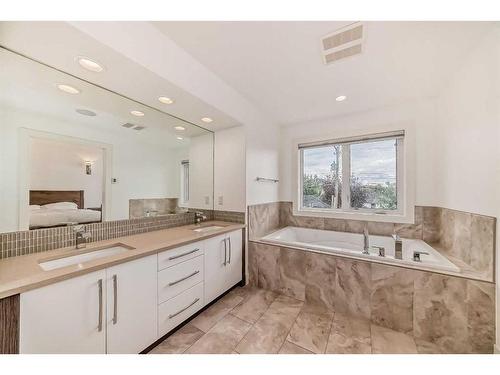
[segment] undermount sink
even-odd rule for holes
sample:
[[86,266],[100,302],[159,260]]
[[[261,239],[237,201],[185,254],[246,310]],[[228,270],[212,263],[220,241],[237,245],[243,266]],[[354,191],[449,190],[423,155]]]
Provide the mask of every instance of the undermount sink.
[[114,244],[109,246],[70,256],[66,256],[59,258],[39,262],[40,267],[45,271],[48,271],[72,265],[85,263],[86,262],[111,256],[115,255],[134,249],[122,244]]
[[204,233],[220,229],[224,228],[221,226],[205,226],[207,227],[196,228],[198,229],[194,229],[192,230],[198,233]]

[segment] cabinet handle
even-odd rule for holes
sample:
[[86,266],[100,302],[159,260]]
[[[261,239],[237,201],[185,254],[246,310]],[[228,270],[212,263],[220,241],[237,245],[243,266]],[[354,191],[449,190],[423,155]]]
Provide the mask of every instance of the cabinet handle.
[[99,279],[98,282],[98,296],[99,300],[98,315],[98,332],[101,332],[102,330],[103,307],[103,283],[102,279]]
[[114,296],[113,305],[113,317],[112,321],[114,325],[115,324],[117,323],[117,275],[115,274],[112,279],[113,279],[113,298]]
[[200,300],[200,298],[196,298],[194,301],[184,308],[175,313],[168,316],[169,319],[171,319],[175,317],[191,307],[195,304]]
[[196,252],[200,250],[197,248],[195,249],[185,253],[169,257],[168,260],[174,260],[185,256]]
[[229,245],[229,258],[228,262],[230,265],[231,261],[232,247],[231,239],[232,238],[228,237]]
[[227,247],[226,238],[223,240],[224,244],[224,261],[223,265],[226,266],[227,262]]
[[172,282],[169,283],[168,286],[172,286],[177,284],[189,278],[194,276],[200,272],[201,271],[197,270],[191,274],[180,279],[176,281]]

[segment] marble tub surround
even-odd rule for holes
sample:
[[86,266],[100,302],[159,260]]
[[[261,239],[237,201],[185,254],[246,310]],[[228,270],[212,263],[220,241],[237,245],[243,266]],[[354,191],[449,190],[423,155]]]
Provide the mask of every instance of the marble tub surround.
[[[428,272],[360,261],[323,254],[258,243],[250,241],[248,250],[249,280],[252,286],[262,288],[340,313],[370,321],[374,325],[386,328],[403,334],[410,335],[428,347],[436,346],[440,351],[458,353],[489,353],[493,351],[495,324],[495,285],[491,283],[476,281]],[[351,344],[363,349],[362,340]],[[341,337],[337,337],[339,345],[347,345]]]
[[[152,349],[148,354],[206,354],[210,353],[229,354],[368,354],[425,353],[448,353],[431,342],[413,337],[412,333],[405,333],[375,324],[368,319],[360,318],[318,305],[250,286],[237,287]],[[260,307],[255,309],[256,301]]]
[[178,206],[178,198],[151,198],[149,199],[129,199],[129,219],[133,219],[146,217],[153,216],[158,216],[178,213],[180,208]]
[[293,214],[292,202],[272,202],[248,207],[249,240],[258,241],[263,236],[283,227],[290,226],[356,233],[362,233],[366,225],[370,234],[375,235],[389,236],[396,233],[404,238],[421,239],[429,244],[452,262],[462,269],[462,276],[484,281],[494,282],[494,260],[496,228],[496,218],[443,208],[416,205],[414,223],[410,224],[351,220],[318,217],[298,216]]
[[193,224],[128,236],[118,237],[89,244],[83,251],[91,251],[95,248],[99,248],[119,243],[131,249],[119,254],[86,262],[80,265],[76,264],[49,271],[43,271],[39,263],[44,260],[74,255],[78,252],[74,246],[38,253],[4,259],[0,260],[0,299],[53,283],[101,269],[150,255],[173,248],[202,240],[246,227],[242,224],[216,221],[207,221],[204,225],[222,226],[219,229],[203,233],[196,232],[192,230],[199,227]]

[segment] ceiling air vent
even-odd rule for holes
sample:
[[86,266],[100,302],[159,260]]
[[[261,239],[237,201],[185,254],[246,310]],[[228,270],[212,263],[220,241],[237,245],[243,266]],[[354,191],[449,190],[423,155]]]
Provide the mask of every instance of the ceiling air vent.
[[357,22],[337,30],[321,39],[323,59],[325,64],[329,64],[345,58],[359,54],[362,52],[363,33],[363,24]]
[[140,131],[146,128],[147,127],[143,126],[138,125],[134,127],[133,130]]
[[122,125],[122,127],[127,128],[132,128],[136,125],[131,123],[130,123],[126,123]]

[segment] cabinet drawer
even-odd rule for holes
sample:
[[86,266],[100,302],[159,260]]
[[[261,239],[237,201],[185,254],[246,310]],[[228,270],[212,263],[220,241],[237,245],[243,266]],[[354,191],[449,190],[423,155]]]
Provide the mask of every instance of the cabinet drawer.
[[158,274],[158,302],[161,303],[179,294],[204,280],[204,256],[201,255],[160,271]]
[[204,253],[203,242],[197,242],[191,244],[168,250],[158,254],[158,270],[164,269],[193,258],[203,254]]
[[204,303],[204,283],[201,282],[173,298],[163,303],[158,306],[158,322],[159,326],[158,328],[159,336],[163,336],[203,307]]

